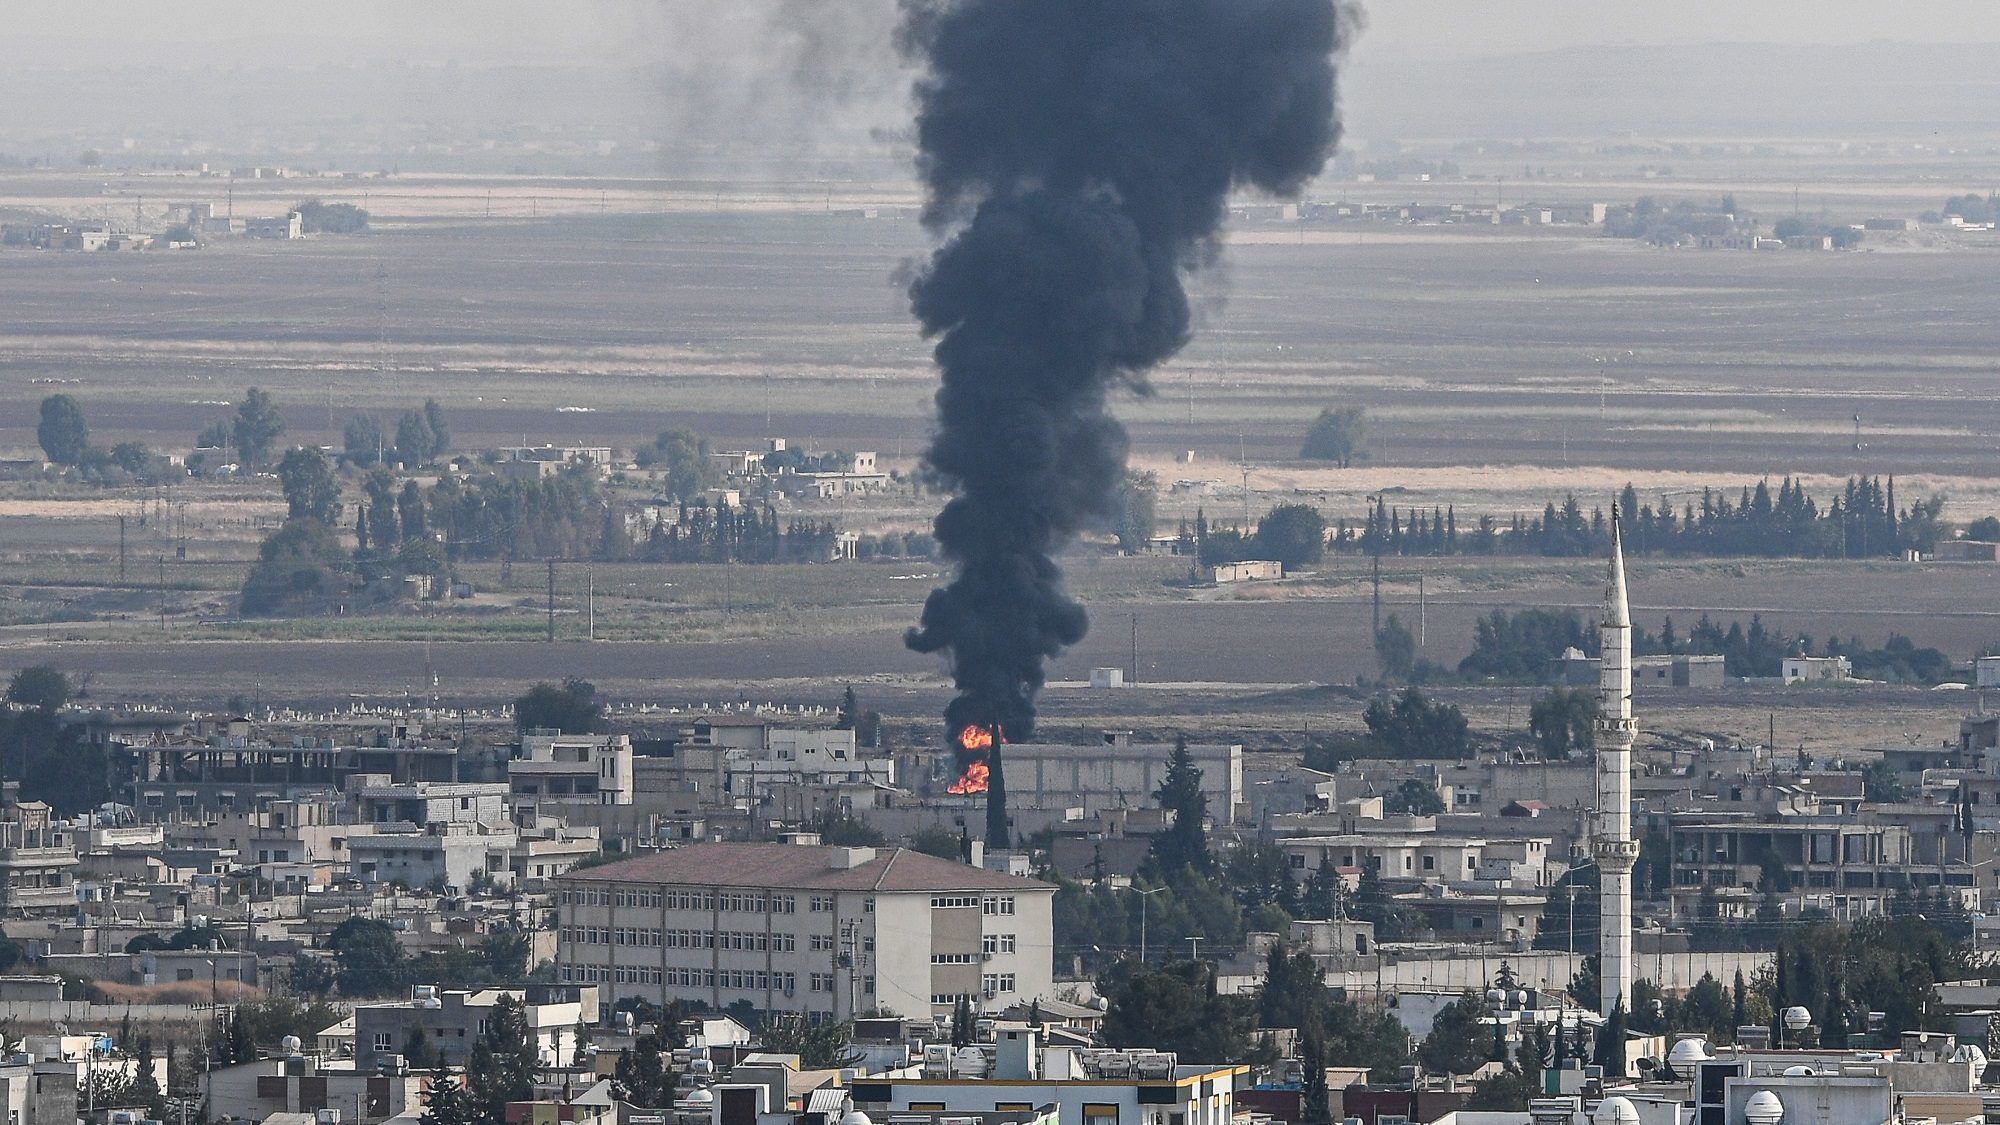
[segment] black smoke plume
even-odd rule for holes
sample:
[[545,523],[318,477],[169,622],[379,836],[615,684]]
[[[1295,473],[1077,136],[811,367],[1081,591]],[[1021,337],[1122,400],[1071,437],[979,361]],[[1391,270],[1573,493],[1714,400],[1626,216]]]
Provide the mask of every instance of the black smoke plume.
[[906,644],[920,652],[948,651],[958,694],[946,710],[953,734],[970,724],[998,727],[1011,742],[1030,737],[1045,662],[1085,636],[1086,613],[1065,591],[1052,555],[1081,530],[1113,515],[1120,500],[1127,441],[1105,407],[1114,388],[1146,391],[1145,374],[1188,342],[1191,318],[1181,276],[1212,259],[1230,188],[1245,184],[1276,194],[1293,194],[1318,172],[1338,141],[1334,65],[1350,24],[1338,0],[904,0],[902,47],[924,70],[916,85],[918,166],[928,191],[926,223],[949,236],[911,287],[912,307],[926,335],[937,339],[939,429],[925,457],[932,472],[957,492],[935,521],[936,538],[958,568],[952,583],[932,593]]

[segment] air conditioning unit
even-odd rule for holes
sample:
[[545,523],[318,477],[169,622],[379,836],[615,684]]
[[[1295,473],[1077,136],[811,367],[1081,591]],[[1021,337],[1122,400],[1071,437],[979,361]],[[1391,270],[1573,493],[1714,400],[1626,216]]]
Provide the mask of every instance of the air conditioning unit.
[[989,962],[995,958],[996,954],[991,951],[986,951],[981,954],[982,961]]

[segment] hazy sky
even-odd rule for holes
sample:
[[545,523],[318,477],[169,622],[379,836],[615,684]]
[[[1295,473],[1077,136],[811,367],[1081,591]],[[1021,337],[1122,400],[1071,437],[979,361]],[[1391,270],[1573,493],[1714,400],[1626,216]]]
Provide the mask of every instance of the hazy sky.
[[[645,61],[668,49],[656,36],[694,12],[784,5],[846,7],[887,4],[892,0],[463,0],[341,0],[337,4],[294,0],[9,0],[0,46],[9,57],[59,65],[165,61],[268,63],[288,59],[308,64],[396,57],[417,61]],[[1818,43],[2000,41],[1993,0],[1925,0],[1915,5],[1868,0],[1742,0],[1727,4],[1672,4],[1649,0],[1376,0],[1366,5],[1368,31],[1359,49],[1387,56],[1460,57],[1593,44],[1653,44],[1704,41],[1782,41]]]

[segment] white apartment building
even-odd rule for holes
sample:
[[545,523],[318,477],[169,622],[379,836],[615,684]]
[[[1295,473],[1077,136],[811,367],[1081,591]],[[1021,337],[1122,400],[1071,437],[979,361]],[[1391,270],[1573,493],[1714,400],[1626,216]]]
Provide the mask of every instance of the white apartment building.
[[354,823],[372,827],[372,832],[349,835],[348,846],[354,877],[364,882],[394,882],[422,888],[441,878],[449,886],[464,889],[480,874],[501,886],[511,885],[518,832],[506,809],[507,786],[495,783],[419,783],[396,785],[361,785],[348,792]]
[[658,1004],[699,999],[718,1009],[743,1000],[763,1010],[845,1019],[877,1008],[916,1018],[947,1014],[961,998],[988,1012],[1052,994],[1052,885],[905,850],[755,843],[694,844],[558,876],[558,967],[564,983],[597,984],[607,1001],[635,995]]
[[727,789],[734,795],[761,799],[777,788],[802,785],[868,784],[895,785],[895,761],[888,756],[862,757],[853,730],[812,730],[788,728],[768,728],[761,748],[733,748],[723,754]]
[[600,805],[631,805],[634,798],[634,751],[627,735],[593,734],[573,735],[538,729],[522,736],[519,756],[508,763],[510,802],[517,811],[525,806],[575,804]]
[[1380,877],[1448,883],[1489,882],[1508,887],[1527,888],[1545,887],[1552,882],[1546,838],[1523,838],[1500,840],[1431,834],[1381,834],[1309,836],[1280,840],[1296,879],[1303,882],[1325,865],[1372,870]]

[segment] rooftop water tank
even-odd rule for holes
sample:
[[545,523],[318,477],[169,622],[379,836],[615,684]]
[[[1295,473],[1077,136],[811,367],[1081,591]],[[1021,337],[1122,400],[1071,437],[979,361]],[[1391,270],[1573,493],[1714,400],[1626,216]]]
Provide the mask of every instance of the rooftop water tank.
[[1639,1125],[1640,1117],[1632,1102],[1622,1097],[1612,1096],[1602,1100],[1593,1112],[1592,1117],[1593,1125]]
[[1751,1096],[1745,1106],[1745,1117],[1750,1125],[1778,1125],[1785,1113],[1784,1105],[1778,1096],[1770,1090],[1761,1090]]

